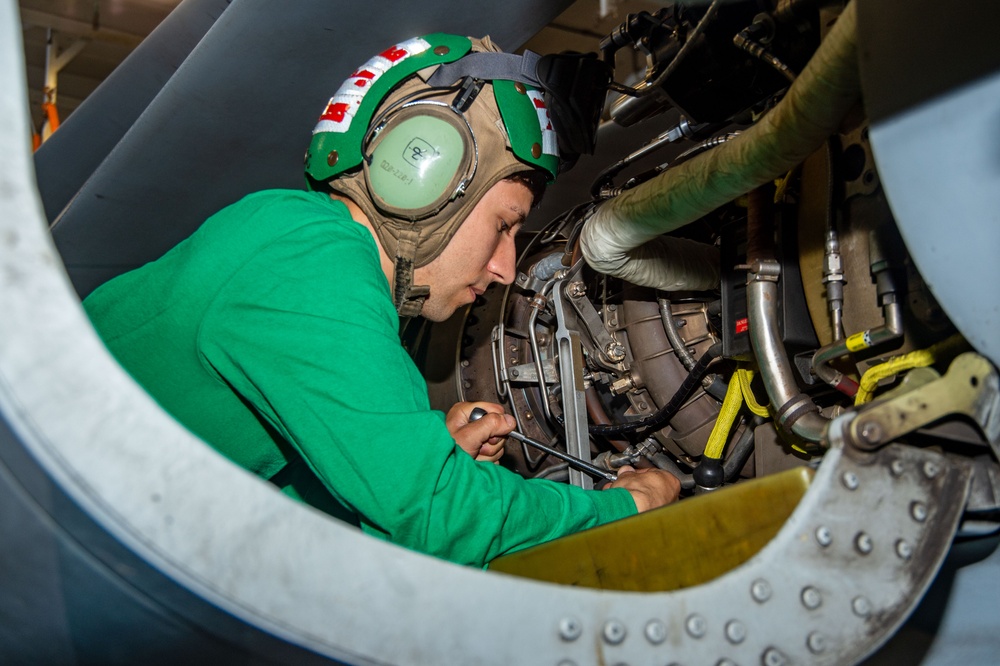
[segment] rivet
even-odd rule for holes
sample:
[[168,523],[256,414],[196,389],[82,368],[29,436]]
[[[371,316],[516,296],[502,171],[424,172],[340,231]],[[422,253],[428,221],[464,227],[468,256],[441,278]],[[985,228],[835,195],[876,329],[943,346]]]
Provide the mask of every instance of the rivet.
[[471,389],[472,387],[472,382],[467,380],[463,382],[463,387],[466,389]]
[[861,532],[856,536],[855,545],[859,553],[866,555],[870,553],[873,549],[873,542],[870,536],[866,532]]
[[685,626],[688,633],[692,638],[701,638],[707,633],[707,622],[702,616],[695,614],[688,616]]
[[807,609],[814,610],[822,605],[822,594],[815,588],[810,586],[803,589],[801,593],[801,600],[803,604]]
[[624,625],[620,621],[614,620],[608,620],[603,627],[603,637],[608,644],[615,645],[619,644],[625,639],[627,631]]
[[751,594],[754,600],[760,603],[764,603],[770,599],[772,592],[770,584],[765,579],[758,579],[751,584]]
[[904,560],[909,560],[913,554],[913,547],[905,540],[901,539],[896,542],[895,550],[898,557]]
[[470,365],[470,361],[467,359],[463,359],[461,362],[461,366],[464,367],[469,367]]
[[526,94],[526,89],[525,85],[521,82],[515,82],[514,87],[515,91],[520,94]]
[[648,409],[648,404],[645,402],[641,402],[638,404],[638,408],[642,411],[644,411]]
[[517,378],[519,375],[519,371],[515,368],[510,369],[510,374],[512,378]]
[[852,601],[852,609],[855,614],[860,617],[868,617],[872,611],[871,603],[868,599],[862,596],[857,596]]
[[531,149],[531,154],[533,158],[538,159],[542,156],[542,146],[538,143],[533,143]]
[[442,56],[446,55],[450,53],[450,47],[443,45],[439,45],[434,48],[433,53],[438,56]]
[[732,620],[725,625],[725,634],[730,643],[734,644],[738,644],[744,641],[747,635],[746,627],[740,622],[736,620]]
[[667,629],[665,624],[658,620],[651,620],[645,625],[644,633],[648,641],[654,645],[658,645],[664,642],[667,637]]
[[328,153],[327,160],[328,166],[332,167],[336,165],[338,161],[339,157],[337,150],[333,150]]
[[903,461],[896,459],[891,462],[890,466],[890,470],[893,476],[901,476],[905,470],[905,466]]
[[827,526],[819,526],[815,533],[815,537],[820,546],[827,547],[832,543],[832,532]]
[[517,352],[519,347],[515,344],[511,344],[509,347],[509,351],[513,353]]
[[814,654],[821,654],[826,650],[827,644],[826,636],[818,632],[813,632],[808,635],[806,643],[809,650]]
[[738,666],[735,662],[727,658],[723,658],[717,662],[716,666]]
[[577,666],[576,662],[573,661],[568,659],[563,659],[565,660],[560,661],[557,666]]
[[931,461],[926,461],[923,466],[923,473],[928,479],[932,479],[937,476],[940,471],[939,465]]
[[857,475],[853,472],[847,471],[842,476],[842,482],[846,489],[853,491],[857,489],[859,485],[859,480]]
[[559,622],[559,633],[561,638],[566,641],[573,641],[580,637],[582,633],[582,627],[576,618],[570,617],[564,617]]
[[788,662],[787,657],[774,647],[766,649],[762,656],[762,661],[765,666],[785,666]]
[[918,501],[914,501],[911,505],[911,517],[916,521],[921,523],[926,520],[928,513],[926,505]]

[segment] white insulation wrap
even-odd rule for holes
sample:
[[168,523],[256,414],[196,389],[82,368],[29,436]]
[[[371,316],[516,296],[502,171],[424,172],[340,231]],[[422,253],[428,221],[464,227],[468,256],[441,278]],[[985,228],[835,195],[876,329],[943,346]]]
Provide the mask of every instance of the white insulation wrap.
[[856,41],[856,14],[853,1],[847,7],[781,102],[748,131],[714,149],[681,164],[601,205],[585,224],[581,237],[581,249],[588,264],[596,270],[640,285],[669,291],[712,288],[719,282],[719,266],[712,247],[660,236],[701,218],[722,205],[792,169],[817,149],[837,128],[860,94]]

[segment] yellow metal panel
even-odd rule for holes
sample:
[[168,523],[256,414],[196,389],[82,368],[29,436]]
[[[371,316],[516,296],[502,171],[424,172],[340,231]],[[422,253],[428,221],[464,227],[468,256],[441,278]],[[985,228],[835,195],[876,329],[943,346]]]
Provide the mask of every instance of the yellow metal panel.
[[812,469],[798,468],[736,485],[611,523],[496,559],[489,566],[490,571],[568,585],[624,591],[668,591],[705,583],[747,561],[775,536],[805,493],[813,476]]

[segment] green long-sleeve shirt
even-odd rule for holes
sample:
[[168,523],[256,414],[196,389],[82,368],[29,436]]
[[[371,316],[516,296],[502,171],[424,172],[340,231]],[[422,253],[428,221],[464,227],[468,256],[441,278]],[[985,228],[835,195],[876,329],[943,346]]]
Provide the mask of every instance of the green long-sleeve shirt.
[[398,340],[398,320],[373,238],[366,228],[352,220],[345,206],[323,194],[275,190],[253,194],[208,219],[196,233],[158,260],[110,281],[86,299],[84,306],[112,353],[168,412],[234,462],[280,486],[287,494],[359,524],[365,532],[417,550],[479,567],[497,556],[634,513],[635,506],[627,490],[588,491],[543,480],[525,480],[500,466],[477,462],[454,445],[441,412],[431,410],[424,381]]

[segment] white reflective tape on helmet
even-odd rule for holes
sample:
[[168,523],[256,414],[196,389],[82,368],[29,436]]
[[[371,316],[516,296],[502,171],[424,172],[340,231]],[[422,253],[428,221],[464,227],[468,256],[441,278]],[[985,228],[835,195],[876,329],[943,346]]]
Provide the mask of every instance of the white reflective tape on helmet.
[[432,46],[425,40],[417,37],[398,44],[373,57],[348,77],[329,101],[327,106],[312,133],[331,132],[343,133],[348,131],[352,121],[369,90],[382,75],[411,56],[424,52]]
[[548,110],[544,98],[544,93],[537,90],[528,90],[527,94],[534,105],[537,114],[542,136],[542,150],[543,154],[553,155],[558,156],[557,135],[552,125]]

